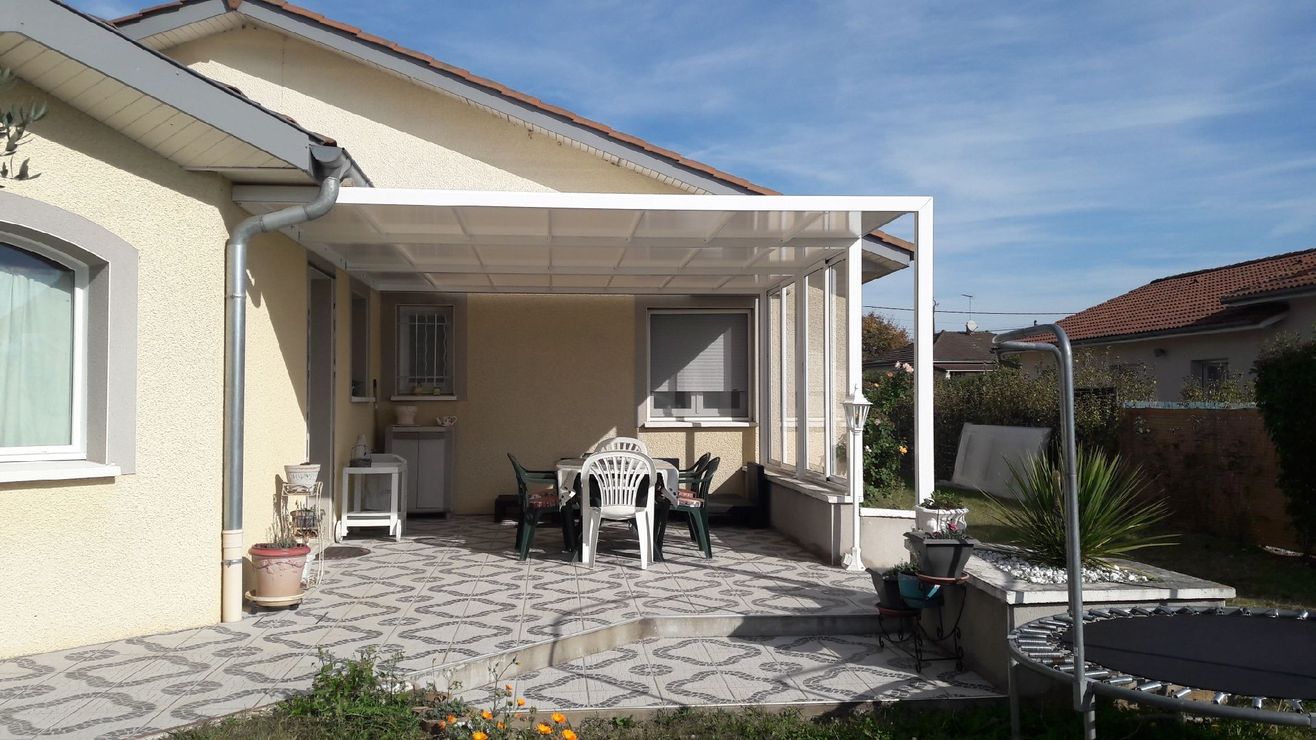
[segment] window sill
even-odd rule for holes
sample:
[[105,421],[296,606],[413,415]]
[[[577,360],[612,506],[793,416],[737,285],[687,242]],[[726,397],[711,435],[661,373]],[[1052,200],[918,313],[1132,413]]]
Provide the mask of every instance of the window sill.
[[8,462],[0,463],[0,483],[111,478],[118,477],[122,473],[119,465],[110,465],[86,461],[33,461],[29,462]]
[[673,429],[710,428],[741,429],[757,427],[757,422],[745,420],[648,420],[641,425],[641,429],[652,430]]
[[455,395],[395,395],[390,397],[390,401],[422,402],[420,401],[455,401],[459,398]]
[[794,476],[795,475],[769,469],[764,472],[770,482],[801,494],[833,504],[850,503],[849,493],[844,488],[801,479]]
[[351,396],[348,400],[352,403],[372,403],[376,401],[376,398],[372,396],[370,397]]

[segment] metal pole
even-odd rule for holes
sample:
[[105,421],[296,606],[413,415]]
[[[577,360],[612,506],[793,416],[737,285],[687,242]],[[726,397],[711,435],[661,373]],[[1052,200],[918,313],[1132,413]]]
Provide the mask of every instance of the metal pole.
[[861,553],[861,508],[863,497],[862,464],[862,439],[863,429],[861,427],[850,431],[849,451],[853,451],[848,454],[850,489],[852,504],[852,548],[846,558],[846,571],[865,571]]
[[[1052,354],[1056,359],[1059,375],[1060,426],[1065,480],[1064,487],[1068,590],[1074,660],[1073,685],[1073,704],[1075,711],[1083,713],[1084,738],[1095,738],[1095,724],[1094,703],[1086,673],[1085,649],[1083,633],[1083,600],[1078,501],[1077,467],[1073,391],[1073,364],[1072,347],[1064,330],[1058,324],[1043,324],[998,334],[993,343],[1003,352],[1038,351]],[[1013,341],[1019,338],[1048,332],[1055,334],[1056,343]]]

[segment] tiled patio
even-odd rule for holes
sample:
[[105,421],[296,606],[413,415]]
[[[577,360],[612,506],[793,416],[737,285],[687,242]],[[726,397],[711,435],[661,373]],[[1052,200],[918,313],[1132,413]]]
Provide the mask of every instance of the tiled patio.
[[[555,550],[561,538],[553,529],[541,529],[533,559],[519,563],[511,551],[514,527],[471,516],[446,520],[411,520],[402,542],[356,536],[347,542],[371,549],[363,558],[328,562],[325,579],[298,610],[265,612],[244,621],[0,661],[0,736],[128,737],[145,734],[270,703],[308,686],[319,664],[318,650],[345,657],[368,645],[401,653],[400,669],[443,684],[445,667],[483,661],[489,656],[580,635],[577,642],[644,618],[663,625],[665,636],[647,636],[541,666],[528,665],[510,681],[540,709],[835,702],[984,696],[996,694],[980,678],[939,663],[916,675],[908,658],[890,649],[880,651],[872,634],[763,634],[762,624],[754,636],[670,636],[673,631],[718,615],[777,615],[780,625],[811,615],[854,619],[872,615],[873,589],[867,576],[827,566],[773,531],[714,528],[714,559],[703,560],[677,524],[668,531],[667,561],[641,571],[633,535],[621,525],[606,527],[594,567],[571,563]],[[467,681],[468,696],[477,700],[486,689]]]

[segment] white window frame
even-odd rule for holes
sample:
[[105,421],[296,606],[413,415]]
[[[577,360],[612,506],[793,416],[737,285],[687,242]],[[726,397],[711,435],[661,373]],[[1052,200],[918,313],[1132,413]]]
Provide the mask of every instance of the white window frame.
[[[847,316],[837,316],[834,301],[839,268],[847,265],[847,259],[841,258],[817,265],[778,287],[763,294],[770,308],[772,296],[777,296],[779,359],[783,364],[787,356],[785,323],[787,315],[786,287],[792,287],[795,315],[791,360],[794,364],[795,408],[786,408],[786,386],[780,382],[775,401],[780,405],[781,423],[775,428],[770,424],[765,425],[764,449],[769,467],[791,476],[839,487],[847,484],[848,470],[846,465],[836,466],[835,447],[841,440],[837,438],[835,398],[847,396],[848,390],[835,388],[837,351],[835,330],[837,321],[847,321]],[[801,329],[808,326],[808,279],[820,270],[824,271],[824,351],[826,374],[824,389],[824,472],[809,470],[808,427],[808,332]],[[792,465],[772,456],[774,435],[783,437],[782,450],[787,433],[796,436],[795,460]],[[786,377],[784,363],[777,373],[779,380]],[[763,355],[765,363],[771,355],[766,349]],[[796,420],[794,428],[789,430],[789,421]],[[801,418],[806,419],[805,426],[798,423]],[[843,438],[848,443],[848,431]],[[772,377],[769,370],[764,377]],[[846,300],[857,300],[848,295]]]
[[[749,308],[649,308],[645,317],[644,360],[644,425],[653,427],[674,426],[687,427],[694,426],[743,425],[755,423],[757,391],[754,380],[756,371],[755,352],[754,310]],[[652,386],[652,318],[656,315],[695,315],[734,314],[743,316],[746,322],[747,396],[745,406],[746,412],[744,416],[661,415],[654,413]]]
[[34,241],[6,233],[0,233],[0,241],[13,247],[39,255],[71,270],[74,275],[73,306],[73,369],[71,415],[71,443],[67,445],[48,445],[0,448],[0,462],[85,460],[87,456],[86,436],[87,432],[87,306],[88,266],[59,251]]
[[[457,312],[455,304],[401,303],[395,306],[393,331],[394,339],[394,353],[393,376],[394,393],[390,400],[453,400],[457,398],[458,379],[457,374],[458,359],[457,354],[459,346],[456,333],[457,329],[456,322]],[[449,379],[449,387],[446,393],[436,394],[415,394],[411,387],[404,389],[399,386],[403,368],[402,355],[404,344],[401,340],[402,316],[405,310],[422,310],[435,313],[446,312],[449,330],[446,337],[447,375]]]

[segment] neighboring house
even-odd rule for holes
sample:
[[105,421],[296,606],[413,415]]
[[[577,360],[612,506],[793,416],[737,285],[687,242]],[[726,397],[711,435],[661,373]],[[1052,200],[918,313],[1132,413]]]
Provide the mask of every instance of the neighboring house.
[[1114,366],[1145,368],[1156,381],[1158,401],[1177,401],[1186,380],[1208,385],[1230,376],[1247,376],[1264,344],[1281,332],[1307,332],[1316,324],[1316,250],[1305,250],[1165,277],[1059,321],[1074,345]]
[[[456,513],[490,513],[496,495],[512,491],[508,452],[538,467],[620,433],[642,437],[656,456],[720,455],[719,492],[736,495],[745,463],[765,462],[776,485],[813,487],[781,515],[800,520],[800,506],[828,506],[817,526],[833,554],[844,551],[845,427],[840,401],[860,372],[858,321],[861,283],[913,264],[914,246],[874,231],[903,213],[930,214],[930,198],[786,197],[378,37],[278,0],[179,0],[106,24],[53,0],[0,4],[0,62],[23,81],[11,95],[50,103],[21,153],[42,176],[0,188],[0,290],[11,310],[0,318],[0,488],[5,609],[0,610],[0,658],[238,618],[245,549],[266,536],[284,464],[311,459],[331,492],[360,434],[380,450],[398,405],[420,406],[420,419],[457,416],[456,459],[432,462],[456,467],[449,508]],[[318,198],[336,199],[325,217],[253,236],[249,251],[226,245],[253,214],[294,214]],[[931,218],[921,218],[920,238],[931,238]]]
[[[940,331],[936,333],[933,346],[934,368],[948,377],[956,374],[988,372],[997,366],[996,357],[991,350],[995,333],[968,329],[964,331]],[[864,363],[865,371],[890,369],[899,364],[913,364],[916,351],[912,342]]]

